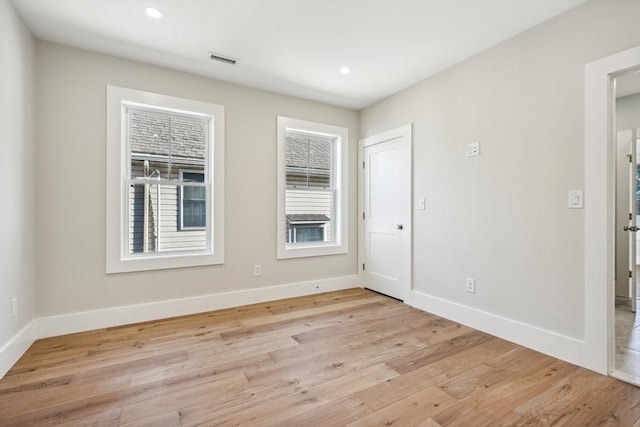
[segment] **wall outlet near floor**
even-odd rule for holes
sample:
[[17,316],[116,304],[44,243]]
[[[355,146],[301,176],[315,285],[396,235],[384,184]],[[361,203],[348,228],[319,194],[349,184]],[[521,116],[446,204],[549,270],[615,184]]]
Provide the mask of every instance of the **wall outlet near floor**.
[[261,265],[254,265],[254,276],[256,277],[261,276]]
[[466,145],[466,157],[480,156],[480,141],[476,141],[478,142],[471,143]]
[[11,301],[11,317],[13,318],[17,316],[18,314],[18,307],[17,298],[13,298]]
[[466,292],[471,293],[475,293],[475,280],[470,278],[467,278],[465,282],[465,288]]

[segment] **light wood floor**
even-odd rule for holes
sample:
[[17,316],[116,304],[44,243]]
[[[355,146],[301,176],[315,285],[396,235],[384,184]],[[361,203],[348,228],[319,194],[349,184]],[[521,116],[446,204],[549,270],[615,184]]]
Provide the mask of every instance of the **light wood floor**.
[[640,389],[412,308],[396,301],[360,288],[165,320],[38,340],[0,383],[0,426],[92,425],[97,426],[216,426],[225,425],[342,426],[511,426],[515,425],[594,426],[607,425],[640,426]]
[[615,313],[615,369],[636,378],[640,378],[640,309],[635,313],[631,312],[628,300],[624,300],[619,303],[616,300]]

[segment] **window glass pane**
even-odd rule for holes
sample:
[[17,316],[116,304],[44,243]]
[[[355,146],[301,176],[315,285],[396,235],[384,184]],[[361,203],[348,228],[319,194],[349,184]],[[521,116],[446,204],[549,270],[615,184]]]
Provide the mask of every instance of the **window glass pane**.
[[[129,230],[129,254],[139,253],[148,254],[159,252],[207,249],[207,190],[205,178],[209,118],[179,114],[145,107],[129,106],[127,110],[128,126],[128,142],[131,170]],[[179,186],[180,181],[204,184],[196,186]],[[168,185],[172,181],[176,183]]]
[[184,210],[183,215],[183,227],[206,227],[206,200],[186,200],[186,198],[183,202],[183,206]]
[[205,228],[207,211],[206,189],[202,187],[193,187],[202,197],[196,200],[184,200],[183,225],[200,228],[186,231],[181,229],[179,225],[180,218],[178,212],[180,187],[176,185],[165,185],[138,183],[129,185],[129,202],[130,206],[129,225],[129,241],[128,250],[129,254],[147,254],[171,251],[198,250],[206,249],[207,232]]
[[319,188],[330,189],[332,180],[331,175],[334,153],[335,143],[335,138],[328,137],[297,132],[288,131],[285,142],[285,156],[287,187],[294,188]]
[[[296,222],[307,222],[306,228],[299,225],[291,228],[289,235],[284,237],[288,243],[299,243],[323,241],[331,241],[331,233],[325,233],[323,227],[313,227],[308,224],[309,220],[326,222],[326,229],[330,231],[333,212],[333,192],[332,187],[334,171],[334,155],[336,138],[305,133],[298,131],[287,131],[285,140],[286,190],[285,213],[289,223]],[[290,233],[296,232],[295,236]]]
[[296,242],[300,243],[305,242],[318,242],[324,240],[324,229],[321,227],[295,227]]
[[204,173],[202,172],[191,172],[183,171],[182,174],[182,181],[185,182],[204,182]]
[[159,205],[158,192],[158,186],[146,184],[131,184],[129,187],[129,253],[150,253],[157,252],[158,220]]
[[131,178],[153,178],[169,180],[179,179],[178,175],[181,168],[186,168],[204,171],[208,133],[208,119],[203,118],[169,114],[162,111],[155,111],[130,107],[128,112],[129,124],[129,144],[131,160]]
[[[182,186],[182,228],[206,227],[206,188],[203,186]],[[204,173],[198,172],[194,172],[182,171],[181,176],[183,182],[204,182]]]

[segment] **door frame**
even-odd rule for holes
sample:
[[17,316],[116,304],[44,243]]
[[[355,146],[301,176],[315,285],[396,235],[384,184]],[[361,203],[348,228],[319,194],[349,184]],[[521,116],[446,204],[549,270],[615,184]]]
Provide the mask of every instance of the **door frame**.
[[358,144],[358,245],[358,282],[363,288],[367,285],[364,280],[363,267],[366,252],[364,234],[364,222],[363,218],[364,210],[364,148],[387,141],[400,138],[405,137],[408,144],[409,160],[409,165],[405,165],[409,168],[410,181],[408,215],[409,221],[409,229],[407,235],[409,240],[408,257],[404,264],[406,271],[407,283],[405,288],[402,293],[405,295],[404,302],[408,304],[411,299],[411,292],[413,288],[413,124],[408,124],[361,139]]
[[614,360],[614,343],[615,337],[614,322],[615,222],[615,154],[614,150],[615,132],[615,95],[612,90],[612,77],[626,70],[640,66],[640,47],[635,47],[585,65],[585,130],[584,151],[585,185],[584,240],[584,350],[580,364],[604,375],[611,374]]

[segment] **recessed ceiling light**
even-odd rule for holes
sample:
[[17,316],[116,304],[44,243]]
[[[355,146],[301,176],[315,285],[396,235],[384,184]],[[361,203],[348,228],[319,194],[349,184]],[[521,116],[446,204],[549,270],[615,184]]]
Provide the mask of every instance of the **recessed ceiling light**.
[[339,70],[342,75],[346,75],[350,73],[350,71],[351,71],[349,67],[343,66],[345,67],[341,67],[340,70]]
[[149,17],[153,18],[158,19],[162,18],[162,14],[158,9],[150,7],[146,8],[145,7],[145,12]]

